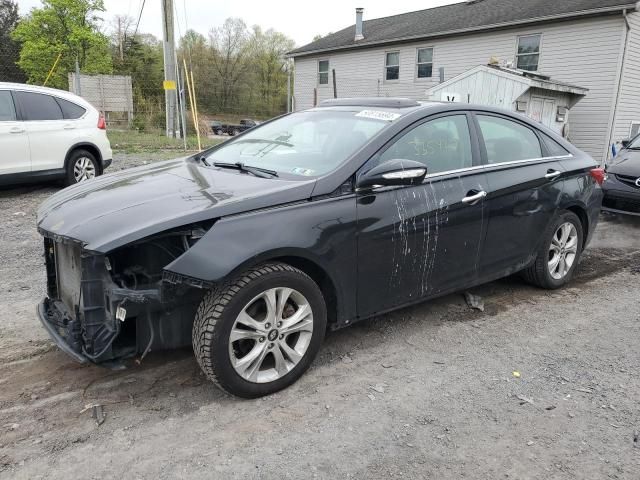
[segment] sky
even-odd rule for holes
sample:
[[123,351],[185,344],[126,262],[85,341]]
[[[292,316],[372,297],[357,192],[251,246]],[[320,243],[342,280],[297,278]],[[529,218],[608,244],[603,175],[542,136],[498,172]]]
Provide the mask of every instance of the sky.
[[[460,0],[404,0],[396,2],[385,0],[328,0],[307,2],[303,0],[228,0],[224,1],[208,0],[174,0],[177,16],[176,33],[184,32],[187,27],[205,34],[212,28],[222,24],[227,17],[241,17],[249,26],[259,25],[265,30],[271,28],[281,32],[294,40],[298,47],[310,42],[315,35],[337,31],[355,23],[355,7],[364,7],[364,20],[371,19],[453,3]],[[138,32],[153,34],[161,38],[161,0],[146,0]],[[137,18],[142,0],[104,0],[106,11],[104,16],[106,30],[114,15],[128,15]],[[40,0],[17,0],[21,14],[27,13],[30,9],[41,5]]]

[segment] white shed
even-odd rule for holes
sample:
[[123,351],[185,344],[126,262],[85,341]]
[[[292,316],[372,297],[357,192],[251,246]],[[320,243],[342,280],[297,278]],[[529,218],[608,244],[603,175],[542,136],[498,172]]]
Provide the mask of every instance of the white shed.
[[588,93],[588,89],[553,80],[546,76],[496,65],[481,65],[465,72],[428,90],[427,95],[429,99],[452,102],[471,103],[499,107],[525,114],[529,117],[542,123],[567,138],[568,130],[569,110]]

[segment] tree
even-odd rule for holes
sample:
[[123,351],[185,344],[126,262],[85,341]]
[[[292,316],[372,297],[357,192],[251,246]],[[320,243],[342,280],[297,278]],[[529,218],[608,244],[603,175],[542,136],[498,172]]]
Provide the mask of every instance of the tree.
[[11,0],[0,0],[0,81],[19,82],[24,82],[26,79],[24,74],[19,68],[17,64],[19,57],[20,45],[12,39],[11,34],[19,22],[18,5]]
[[295,47],[295,42],[279,32],[269,29],[264,33],[259,26],[254,26],[251,51],[253,76],[252,84],[258,91],[259,95],[256,101],[258,109],[262,114],[270,115],[274,113],[286,110],[286,100],[287,70],[288,66],[285,54]]
[[111,36],[112,42],[111,47],[112,51],[113,73],[120,75],[131,76],[132,82],[135,118],[134,123],[137,128],[158,127],[164,125],[164,92],[162,88],[162,82],[164,77],[163,68],[163,52],[161,43],[154,35],[137,33],[134,31],[135,24],[130,17],[117,16],[113,23],[115,27]]
[[213,70],[215,52],[211,46],[207,43],[207,39],[201,34],[192,30],[187,30],[179,42],[178,55],[180,61],[178,65],[180,71],[184,70],[182,60],[185,59],[189,70],[193,72],[194,82],[198,105],[201,110],[215,111],[219,109],[219,99],[220,83],[217,76]]
[[228,18],[221,27],[211,30],[209,36],[211,45],[214,49],[213,66],[220,83],[220,106],[223,111],[229,111],[232,101],[238,94],[238,88],[247,69],[250,49],[249,39],[250,35],[246,25],[242,19],[236,18]]
[[113,28],[112,41],[117,49],[117,57],[120,61],[124,61],[124,55],[127,43],[136,32],[134,30],[135,20],[133,17],[122,15],[115,15],[112,24]]
[[105,11],[103,0],[42,0],[43,8],[35,8],[19,22],[12,35],[13,39],[22,43],[18,64],[26,74],[30,83],[43,83],[59,54],[61,54],[60,60],[48,83],[49,86],[64,88],[68,86],[67,73],[75,70],[75,62],[78,61],[82,73],[96,74],[101,73],[112,73],[112,61],[109,49],[109,40],[100,30],[101,19],[98,14]]

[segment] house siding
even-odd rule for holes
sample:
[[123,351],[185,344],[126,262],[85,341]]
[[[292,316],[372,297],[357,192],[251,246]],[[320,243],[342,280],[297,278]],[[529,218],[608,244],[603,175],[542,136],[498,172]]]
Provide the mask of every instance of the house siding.
[[[621,50],[624,38],[624,21],[621,15],[516,28],[399,45],[395,48],[390,46],[295,58],[296,78],[294,87],[295,105],[297,110],[313,107],[314,88],[318,87],[318,102],[333,96],[332,85],[317,86],[317,59],[330,59],[330,68],[336,70],[338,97],[399,96],[427,100],[426,91],[439,83],[439,68],[444,67],[447,80],[489,60],[493,56],[503,60],[515,60],[517,36],[541,33],[542,37],[539,71],[557,80],[575,84],[589,89],[587,96],[572,109],[570,138],[573,143],[600,161],[606,155],[619,69]],[[415,79],[416,51],[417,47],[434,47],[433,76],[429,81]],[[386,82],[383,78],[385,54],[389,51],[400,51],[400,77],[398,81]]]
[[618,141],[628,138],[632,122],[636,123],[640,122],[640,13],[635,12],[629,15],[628,19],[630,27],[627,40],[627,47],[623,65],[623,73],[618,106],[616,111],[614,128],[612,136],[612,141]]

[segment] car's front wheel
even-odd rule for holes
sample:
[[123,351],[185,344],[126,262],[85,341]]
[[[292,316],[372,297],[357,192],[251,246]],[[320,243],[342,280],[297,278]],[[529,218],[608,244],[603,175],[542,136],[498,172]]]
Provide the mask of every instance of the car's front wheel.
[[561,287],[570,281],[578,265],[584,241],[582,224],[577,215],[569,211],[562,211],[551,223],[544,234],[542,243],[537,254],[535,262],[526,269],[523,273],[526,280],[533,284],[543,288],[554,289]]
[[71,185],[85,181],[94,178],[100,174],[97,161],[94,155],[90,152],[85,150],[80,149],[72,152],[67,163],[66,174],[66,184]]
[[253,398],[273,393],[294,383],[309,367],[320,348],[326,329],[326,305],[322,294],[316,283],[302,271],[284,263],[269,263],[248,270],[227,284],[209,292],[202,301],[197,311],[192,334],[194,352],[198,362],[207,377],[224,390],[240,397]]

